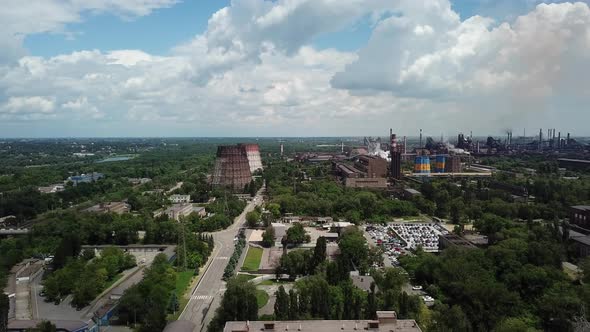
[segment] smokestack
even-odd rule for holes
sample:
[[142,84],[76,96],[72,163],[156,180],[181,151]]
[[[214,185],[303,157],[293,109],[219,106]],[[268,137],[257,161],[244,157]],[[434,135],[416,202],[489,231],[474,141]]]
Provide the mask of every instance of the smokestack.
[[567,133],[567,139],[565,143],[565,145],[569,145],[570,141],[570,133]]
[[561,138],[561,132],[559,132],[558,135],[558,149],[561,149],[561,143],[562,145]]
[[407,138],[405,135],[403,139],[404,149],[404,154],[407,154]]
[[344,145],[342,141],[341,144],[341,153],[344,153]]
[[420,148],[424,147],[422,145],[422,129],[420,129]]

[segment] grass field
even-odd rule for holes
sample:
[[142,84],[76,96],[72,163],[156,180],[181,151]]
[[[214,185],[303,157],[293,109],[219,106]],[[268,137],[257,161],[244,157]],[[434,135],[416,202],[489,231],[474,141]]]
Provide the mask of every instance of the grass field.
[[123,273],[119,273],[119,274],[115,276],[112,280],[107,282],[104,289],[106,290],[107,289],[113,285],[116,282],[123,277]]
[[192,281],[194,276],[194,271],[190,270],[184,271],[178,271],[176,275],[175,293],[178,299],[179,303],[179,311],[174,314],[169,314],[168,317],[169,321],[177,320],[181,312],[187,304],[189,300],[187,296],[186,298],[184,295]]
[[175,291],[178,298],[180,299],[183,295],[191,282],[192,279],[194,275],[194,271],[190,270],[185,270],[187,271],[183,271],[177,272],[176,283],[176,287]]
[[255,275],[239,274],[235,277],[239,280],[242,281],[248,281],[255,278],[256,277]]
[[256,296],[258,307],[259,309],[265,306],[269,299],[269,296],[265,291],[261,290],[256,290]]
[[259,268],[263,251],[263,249],[254,247],[249,247],[242,269],[244,271],[257,271]]
[[283,284],[287,284],[292,282],[288,281],[282,280],[277,281],[273,279],[274,280],[265,280],[259,283],[259,285],[268,285]]

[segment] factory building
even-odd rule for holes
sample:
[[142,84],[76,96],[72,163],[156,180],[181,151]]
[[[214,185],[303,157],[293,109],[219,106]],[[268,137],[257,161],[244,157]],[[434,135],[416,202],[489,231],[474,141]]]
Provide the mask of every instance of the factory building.
[[345,187],[358,188],[387,189],[387,161],[381,157],[364,155],[362,156],[358,156],[356,161],[353,163],[346,163],[333,161],[333,171],[342,178]]
[[249,163],[250,170],[251,174],[258,170],[262,170],[263,168],[258,144],[238,144],[238,146],[243,147],[246,151],[247,158]]
[[590,206],[578,205],[580,206],[574,206],[570,207],[570,224],[575,225],[582,228],[586,230],[590,230]]
[[462,157],[454,155],[456,156],[451,156],[446,159],[445,167],[444,167],[446,172],[449,173],[461,173],[462,171],[462,167],[461,158]]
[[589,170],[590,168],[590,160],[571,159],[563,158],[559,158],[558,161],[558,165],[563,168],[575,170]]
[[[211,181],[212,185],[214,186],[230,188],[237,191],[243,190],[245,186],[252,181],[251,165],[248,157],[248,153],[245,145],[236,145],[234,146],[218,146],[217,157]],[[252,165],[256,166],[256,162],[253,161]]]
[[372,178],[383,177],[383,178],[387,176],[387,161],[380,157],[376,156],[372,156],[366,155],[368,156],[359,156],[357,161],[354,167],[360,170],[368,176],[365,177]]

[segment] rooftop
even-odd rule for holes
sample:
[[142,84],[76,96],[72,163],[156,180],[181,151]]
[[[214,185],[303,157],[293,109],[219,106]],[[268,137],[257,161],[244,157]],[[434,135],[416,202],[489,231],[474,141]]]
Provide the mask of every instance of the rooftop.
[[265,321],[233,322],[227,322],[223,332],[271,331],[306,331],[315,332],[319,331],[324,332],[355,332],[361,330],[368,330],[376,332],[386,331],[399,332],[422,332],[415,320],[396,320],[394,316],[388,319],[394,321],[389,323],[381,323],[376,320],[317,320],[295,321]]
[[[80,321],[55,320],[50,321],[55,325],[58,331],[64,331],[73,332],[86,330],[87,326],[87,323]],[[8,330],[23,330],[34,329],[38,324],[42,322],[41,320],[12,320],[8,322]]]

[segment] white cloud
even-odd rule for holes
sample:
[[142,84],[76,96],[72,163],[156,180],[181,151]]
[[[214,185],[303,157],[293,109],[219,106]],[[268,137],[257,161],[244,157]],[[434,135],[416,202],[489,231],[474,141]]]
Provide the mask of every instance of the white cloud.
[[127,19],[135,17],[148,15],[155,9],[172,6],[178,0],[49,0],[37,1],[3,0],[0,9],[0,22],[2,22],[2,29],[0,29],[0,64],[14,61],[27,53],[22,44],[23,40],[26,35],[46,32],[71,34],[67,31],[66,24],[82,22],[82,14],[87,13],[99,14],[104,13],[112,13]]
[[[230,6],[219,11],[210,18],[206,31],[172,50],[168,56],[155,56],[139,50],[85,50],[48,58],[23,56],[12,65],[0,66],[0,117],[3,121],[36,120],[51,116],[62,123],[69,121],[91,125],[89,130],[80,129],[77,135],[347,135],[385,132],[390,126],[403,134],[413,133],[413,127],[423,127],[427,133],[438,136],[442,130],[491,130],[509,123],[519,126],[533,122],[523,114],[534,111],[534,127],[559,122],[582,130],[589,117],[581,107],[589,102],[590,69],[586,64],[590,55],[590,9],[584,4],[541,5],[528,14],[508,23],[481,16],[461,19],[447,0],[414,1],[364,0],[233,0]],[[68,22],[79,20],[82,11],[110,11],[122,16],[144,15],[155,8],[170,5],[173,1],[70,1],[69,7],[56,12],[53,20],[41,20],[37,27],[29,21],[15,31],[58,31]],[[372,18],[373,32],[366,46],[357,52],[343,52],[332,49],[319,50],[309,44],[319,35],[337,31],[367,16]],[[79,122],[89,118],[101,121]]]
[[[560,110],[558,104],[565,98],[590,99],[587,92],[579,88],[590,84],[590,70],[586,65],[590,59],[590,8],[584,3],[563,3],[559,4],[540,4],[532,12],[517,18],[513,24],[497,23],[490,19],[477,16],[461,21],[449,19],[444,13],[438,20],[439,10],[433,7],[416,12],[406,11],[400,16],[387,18],[378,23],[367,46],[359,51],[359,57],[343,71],[336,74],[332,81],[334,87],[356,91],[388,91],[396,96],[426,99],[455,101],[464,107],[473,107],[473,112],[487,112],[486,117],[497,117],[509,123],[530,112],[543,113],[568,112],[572,115],[588,119],[588,115],[581,109]],[[424,26],[434,26],[433,34],[424,34]]]
[[10,97],[0,108],[0,116],[3,118],[9,118],[13,117],[22,119],[23,117],[28,119],[31,115],[42,116],[52,115],[55,108],[55,103],[53,99],[41,96],[28,96],[26,97]]

